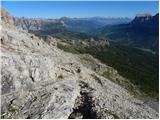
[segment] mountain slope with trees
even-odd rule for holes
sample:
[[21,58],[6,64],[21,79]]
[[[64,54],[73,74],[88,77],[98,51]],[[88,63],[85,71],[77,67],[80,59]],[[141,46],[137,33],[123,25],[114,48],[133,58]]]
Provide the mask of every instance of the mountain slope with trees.
[[99,36],[104,37],[110,41],[112,41],[117,42],[122,44],[127,45],[134,47],[137,47],[143,49],[149,49],[157,53],[158,55],[159,49],[159,27],[158,29],[159,23],[159,14],[154,15],[156,16],[152,16],[149,14],[143,14],[141,15],[137,15],[133,21],[128,24],[123,24],[110,26],[106,26],[101,28],[94,32],[94,36],[95,35]]

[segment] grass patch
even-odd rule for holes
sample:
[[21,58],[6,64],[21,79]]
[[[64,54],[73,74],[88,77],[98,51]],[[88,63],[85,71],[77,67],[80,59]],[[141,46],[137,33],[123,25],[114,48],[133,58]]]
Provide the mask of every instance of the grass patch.
[[64,45],[58,42],[57,44],[57,48],[58,48],[65,51],[65,52],[69,52],[75,54],[79,54],[79,52],[75,50],[72,46],[68,45]]
[[115,120],[116,119],[120,119],[120,117],[116,114],[108,110],[106,110],[106,113],[113,116]]
[[130,82],[126,80],[124,81],[125,80],[121,80],[117,78],[115,78],[115,77],[111,72],[107,71],[106,71],[101,75],[104,77],[119,85],[120,85],[124,88],[128,90],[131,94],[138,96],[139,96],[139,94],[135,86],[130,83]]
[[18,107],[11,105],[10,105],[8,109],[8,111],[14,113],[19,111]]

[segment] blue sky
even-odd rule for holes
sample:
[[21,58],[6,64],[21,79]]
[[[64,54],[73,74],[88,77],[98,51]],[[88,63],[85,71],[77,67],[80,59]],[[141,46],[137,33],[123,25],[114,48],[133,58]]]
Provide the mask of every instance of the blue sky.
[[110,16],[111,17],[129,17],[133,18],[137,13],[150,13],[153,15],[159,12],[158,7],[158,1],[122,1],[124,2],[120,1],[119,2],[115,1],[89,1],[69,1],[71,2],[63,1],[11,1],[2,1],[2,6],[8,10],[11,14],[18,17],[23,17],[21,16],[34,18],[36,17],[53,18],[57,18],[65,16],[70,17],[92,17],[97,16],[106,17]]

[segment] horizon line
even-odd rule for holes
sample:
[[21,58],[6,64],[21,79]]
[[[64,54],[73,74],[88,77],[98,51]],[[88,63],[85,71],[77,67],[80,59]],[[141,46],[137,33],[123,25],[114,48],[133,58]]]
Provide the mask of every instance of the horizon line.
[[[139,14],[145,14],[148,12],[140,13],[135,14],[135,16],[134,17],[120,16],[116,17],[110,16],[88,16],[84,17],[86,16],[82,17],[71,17],[67,16],[55,17],[36,17],[22,16],[15,16],[11,14],[13,13],[11,13],[7,10],[12,16],[19,18],[35,19],[58,19],[65,18],[76,19],[80,19],[95,18],[101,18],[112,19],[116,18],[115,19],[119,18],[126,19],[124,18],[129,19],[133,19]],[[159,12],[158,12],[155,14],[148,13],[152,15],[150,16],[156,16],[154,15],[159,14]]]

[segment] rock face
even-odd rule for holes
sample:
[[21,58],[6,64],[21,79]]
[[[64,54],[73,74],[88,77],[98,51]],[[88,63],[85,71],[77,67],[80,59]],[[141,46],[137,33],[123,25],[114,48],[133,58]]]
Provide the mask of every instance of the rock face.
[[1,69],[1,82],[2,86],[1,105],[1,117],[4,118],[62,118],[158,118],[158,113],[140,100],[137,99],[132,95],[125,89],[98,74],[89,67],[88,67],[82,63],[79,56],[68,53],[58,49],[54,40],[54,44],[46,42],[42,39],[40,39],[32,34],[30,34],[25,31],[17,29],[17,28],[5,21],[0,22],[2,26],[1,47],[1,58],[2,62]]
[[21,17],[23,18],[17,18],[16,16],[15,21],[15,25],[18,27],[28,31],[38,31],[43,30],[41,31],[45,30],[45,31],[49,30],[64,29],[64,24],[63,22],[58,20],[59,19],[51,19],[35,18],[27,18]]
[[152,18],[152,15],[149,13],[146,13],[142,14],[137,14],[135,18],[136,19],[148,20]]
[[159,21],[158,22],[159,18],[159,14],[157,14],[153,16],[151,14],[147,13],[143,14],[137,14],[133,21],[130,23],[133,25],[138,25],[148,27],[154,27],[152,28],[157,30],[155,31],[158,31],[158,27]]
[[14,17],[11,15],[10,14],[6,9],[2,8],[0,8],[1,18],[1,20],[6,21],[4,22],[8,23],[12,25],[14,25]]
[[102,39],[94,40],[94,38],[92,38],[89,40],[89,44],[91,44],[88,46],[97,46],[95,47],[99,46],[104,47],[105,46],[109,46],[109,41],[106,39]]

